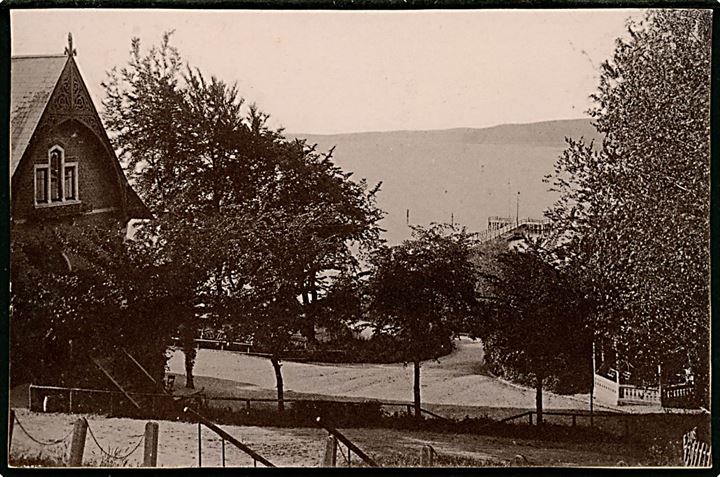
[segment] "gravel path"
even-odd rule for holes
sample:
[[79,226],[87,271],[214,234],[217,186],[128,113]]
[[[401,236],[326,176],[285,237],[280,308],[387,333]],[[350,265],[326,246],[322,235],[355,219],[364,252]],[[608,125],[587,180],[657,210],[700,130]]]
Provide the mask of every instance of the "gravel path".
[[[484,356],[481,342],[468,339],[462,339],[456,342],[457,348],[453,353],[436,361],[424,362],[421,371],[422,398],[425,403],[473,406],[520,408],[535,408],[535,391],[479,372]],[[320,364],[285,362],[282,368],[286,390],[301,393],[317,393],[325,395],[375,399],[408,401],[412,399],[412,367],[399,364]],[[274,374],[269,360],[236,352],[200,349],[198,353],[195,366],[195,375],[237,381],[234,391],[245,389],[276,389]],[[547,409],[587,409],[587,396],[561,396],[546,391],[543,398]],[[171,372],[184,375],[184,356],[181,350],[171,351],[169,366]]]

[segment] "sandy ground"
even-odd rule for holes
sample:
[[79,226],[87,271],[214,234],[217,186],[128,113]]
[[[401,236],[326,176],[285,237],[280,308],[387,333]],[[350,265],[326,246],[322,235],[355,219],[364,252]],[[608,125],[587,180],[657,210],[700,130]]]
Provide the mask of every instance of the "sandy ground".
[[[90,428],[103,449],[112,455],[121,456],[131,451],[142,437],[146,421],[123,418],[110,418],[94,415],[72,415],[57,413],[35,413],[22,409],[16,411],[18,419],[31,435],[42,442],[63,438],[71,432],[75,421],[81,417],[86,417]],[[318,466],[322,458],[325,434],[321,429],[294,429],[224,426],[225,430],[278,466]],[[159,425],[158,467],[198,467],[198,426],[193,423],[161,421]],[[70,449],[70,437],[63,443],[44,447],[33,441],[16,425],[12,442],[11,455],[50,456],[65,461]],[[88,433],[86,439],[83,464],[94,466],[140,466],[143,458],[143,444],[126,459],[108,459]],[[220,438],[206,428],[201,431],[202,447],[202,463],[204,467],[222,467],[222,444]],[[251,458],[230,444],[226,444],[226,466],[254,466]]]
[[[424,362],[421,369],[422,401],[432,404],[530,409],[535,407],[535,391],[482,373],[480,369],[484,355],[481,342],[462,338],[456,342],[457,348],[453,353],[436,361]],[[285,362],[282,369],[286,391],[347,397],[407,401],[412,400],[412,367],[399,364],[320,364]],[[268,359],[243,354],[236,352],[200,349],[196,358],[195,375],[235,381],[235,386],[229,390],[234,395],[244,390],[251,391],[259,388],[273,390],[276,386],[273,370]],[[547,409],[588,409],[588,395],[563,396],[545,392],[544,403]],[[170,372],[184,376],[184,354],[179,350],[173,350],[169,362]]]
[[[598,449],[592,444],[550,443],[526,440],[483,436],[382,429],[350,429],[342,431],[352,440],[376,460],[391,454],[419,455],[423,444],[431,444],[440,455],[469,458],[495,465],[511,461],[520,453],[533,465],[563,466],[572,465],[603,466],[615,465],[621,458],[627,464],[633,465],[633,457],[625,456],[620,446]],[[258,452],[275,465],[285,467],[315,467],[321,464],[327,434],[320,429],[302,428],[297,429],[224,426],[225,430]],[[196,424],[181,422],[159,421],[158,467],[198,467],[198,428]],[[89,426],[101,446],[111,454],[122,455],[130,452],[143,433],[145,421],[122,418],[108,418],[87,414]],[[17,418],[34,438],[46,441],[69,435],[75,421],[82,416],[57,413],[36,413],[19,408]],[[70,438],[58,445],[43,447],[31,441],[16,424],[11,449],[11,456],[53,456],[61,461],[66,458],[70,445]],[[144,450],[142,444],[126,461],[106,458],[88,433],[86,441],[83,464],[93,466],[140,466]],[[202,428],[202,467],[222,467],[222,443],[212,432]],[[253,466],[252,459],[229,444],[225,445],[225,462],[228,467]]]

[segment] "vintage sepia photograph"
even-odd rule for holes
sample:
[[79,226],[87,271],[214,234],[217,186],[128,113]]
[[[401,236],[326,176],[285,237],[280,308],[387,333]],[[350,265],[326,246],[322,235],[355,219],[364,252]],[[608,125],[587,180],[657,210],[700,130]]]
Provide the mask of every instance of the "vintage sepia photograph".
[[147,9],[24,9],[11,11],[10,110],[10,256],[8,466],[15,468],[432,467],[711,467],[710,400],[710,122],[712,10],[697,9],[259,10]]

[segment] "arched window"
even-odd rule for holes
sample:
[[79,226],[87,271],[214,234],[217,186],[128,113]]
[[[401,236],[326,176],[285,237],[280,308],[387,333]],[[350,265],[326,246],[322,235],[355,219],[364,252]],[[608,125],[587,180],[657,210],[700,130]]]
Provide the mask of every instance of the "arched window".
[[66,161],[64,149],[59,145],[53,145],[48,151],[48,159],[47,164],[39,164],[35,166],[35,205],[50,204],[59,205],[65,203],[78,201],[78,167],[77,162],[70,162]]
[[54,146],[49,152],[50,185],[50,200],[54,202],[61,201],[63,197],[62,190],[62,181],[61,177],[62,173],[62,167],[64,152],[59,146]]

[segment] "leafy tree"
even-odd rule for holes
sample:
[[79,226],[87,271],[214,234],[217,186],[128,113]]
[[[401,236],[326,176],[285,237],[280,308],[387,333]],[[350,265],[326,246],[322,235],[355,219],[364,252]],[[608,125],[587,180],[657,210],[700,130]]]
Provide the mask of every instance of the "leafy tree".
[[[97,372],[90,358],[116,355],[126,350],[142,363],[158,382],[162,382],[166,360],[165,347],[174,330],[173,317],[182,312],[185,282],[176,270],[170,270],[155,262],[143,244],[125,241],[122,228],[59,223],[48,225],[39,231],[14,229],[12,245],[13,259],[12,281],[13,285],[12,367],[15,379],[29,379],[49,384],[94,387],[108,386],[105,378]],[[130,373],[123,377],[126,383],[138,382],[136,370],[117,370]],[[156,314],[157,309],[167,310],[167,314]],[[72,265],[72,270],[68,269],[66,258]],[[37,348],[46,350],[38,356]],[[44,260],[49,253],[51,260]]]
[[[154,213],[155,219],[149,223],[140,224],[138,234],[142,239],[152,241],[157,259],[178,270],[185,270],[196,282],[186,301],[192,307],[203,303],[213,310],[216,323],[221,321],[218,303],[230,288],[241,286],[237,281],[239,256],[233,245],[251,221],[245,210],[233,206],[240,201],[247,201],[262,182],[261,177],[272,172],[272,162],[262,160],[279,136],[263,126],[267,117],[252,107],[246,116],[242,110],[244,103],[234,87],[213,78],[209,81],[185,65],[177,49],[170,45],[171,33],[166,33],[160,45],[142,54],[139,39],[133,39],[129,63],[126,67],[112,69],[105,84],[106,96],[103,102],[103,118],[118,153],[141,196]],[[192,371],[195,357],[193,341],[198,322],[194,313],[184,313],[187,320],[177,322],[182,332],[188,387],[193,387]]]
[[434,357],[451,346],[451,338],[461,325],[475,315],[477,303],[475,286],[477,281],[476,267],[471,263],[472,243],[470,235],[449,225],[434,225],[428,228],[413,227],[413,238],[393,247],[381,247],[372,254],[370,261],[373,273],[368,280],[369,313],[379,333],[384,333],[394,336],[401,345],[404,359],[414,365],[414,414],[419,419],[421,415],[420,375],[421,361]]
[[112,72],[106,85],[105,118],[123,158],[135,175],[141,194],[154,209],[158,219],[144,227],[143,233],[154,240],[156,254],[165,262],[190,272],[195,279],[194,303],[207,306],[217,327],[228,327],[269,351],[278,382],[279,407],[283,397],[280,359],[291,345],[291,336],[303,328],[312,339],[319,295],[332,285],[334,278],[358,268],[353,249],[367,250],[379,239],[381,211],[374,205],[378,187],[370,189],[364,181],[355,182],[332,161],[332,152],[322,155],[300,140],[286,140],[280,132],[267,127],[268,116],[253,106],[246,107],[236,88],[213,77],[208,80],[201,73],[186,66],[166,33],[160,46],[141,54],[139,40],[133,40],[129,66]]
[[507,251],[497,257],[496,272],[485,280],[485,287],[489,294],[482,320],[476,324],[475,333],[482,338],[487,354],[486,359],[505,375],[525,383],[534,385],[536,393],[537,424],[543,424],[543,389],[551,379],[555,379],[568,371],[580,373],[590,366],[590,340],[584,321],[587,304],[583,294],[576,285],[574,278],[549,262],[537,244],[531,241],[526,251]]
[[600,83],[590,112],[597,130],[605,137],[601,145],[570,139],[549,180],[562,197],[548,212],[561,236],[562,254],[592,286],[597,307],[593,315],[596,333],[616,343],[620,358],[631,359],[636,368],[652,369],[679,356],[695,370],[700,393],[706,395],[709,378],[709,316],[710,66],[711,12],[696,10],[652,10],[640,21],[628,22],[629,38],[617,40],[614,56],[602,64]]

